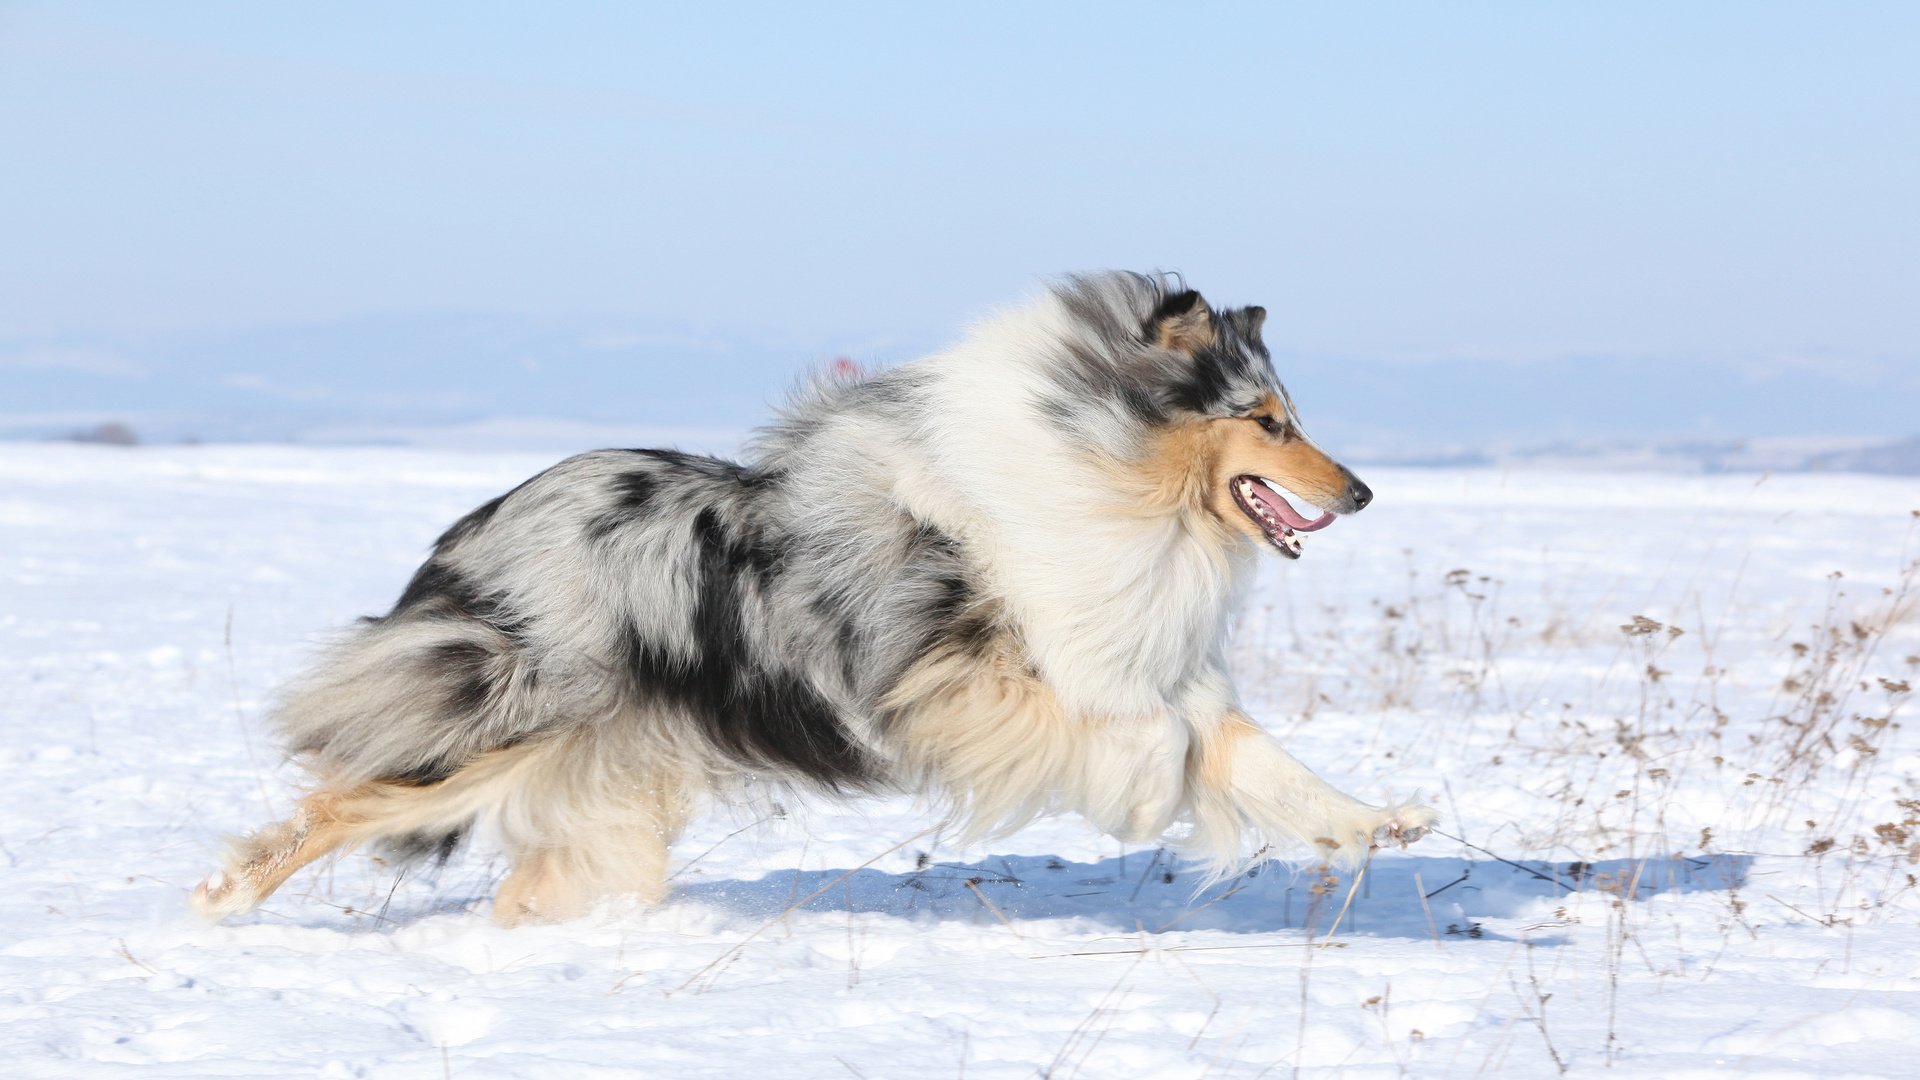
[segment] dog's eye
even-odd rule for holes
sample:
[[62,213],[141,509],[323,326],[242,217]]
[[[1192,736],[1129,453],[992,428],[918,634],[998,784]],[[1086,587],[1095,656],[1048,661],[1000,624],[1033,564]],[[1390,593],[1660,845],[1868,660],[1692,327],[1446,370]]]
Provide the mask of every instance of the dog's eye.
[[1262,414],[1251,417],[1265,432],[1271,435],[1281,435],[1285,428],[1284,423],[1269,415]]

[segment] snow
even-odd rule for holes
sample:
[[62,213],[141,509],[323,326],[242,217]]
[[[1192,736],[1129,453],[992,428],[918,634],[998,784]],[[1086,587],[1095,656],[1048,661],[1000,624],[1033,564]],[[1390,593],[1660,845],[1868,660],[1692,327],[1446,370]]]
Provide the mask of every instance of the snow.
[[1376,856],[1361,878],[1278,864],[1201,893],[1154,846],[1127,849],[1074,821],[1050,821],[981,847],[956,846],[907,798],[796,806],[763,798],[710,814],[677,847],[677,894],[650,912],[612,907],[570,924],[505,931],[487,921],[488,895],[504,868],[483,848],[407,880],[362,853],[302,874],[255,914],[212,928],[186,914],[186,890],[214,864],[219,839],[285,810],[297,780],[260,728],[275,689],[331,630],[389,603],[431,539],[457,515],[550,461],[543,455],[354,448],[0,446],[0,982],[0,1070],[11,1076],[625,1077],[1138,1077],[1608,1075],[1627,1077],[1908,1075],[1920,1014],[1920,743],[1899,710],[1920,660],[1920,624],[1901,572],[1915,558],[1913,481],[1855,476],[1687,476],[1514,470],[1369,470],[1377,505],[1310,538],[1299,564],[1271,563],[1232,646],[1247,701],[1306,763],[1361,797],[1431,797],[1447,834]]

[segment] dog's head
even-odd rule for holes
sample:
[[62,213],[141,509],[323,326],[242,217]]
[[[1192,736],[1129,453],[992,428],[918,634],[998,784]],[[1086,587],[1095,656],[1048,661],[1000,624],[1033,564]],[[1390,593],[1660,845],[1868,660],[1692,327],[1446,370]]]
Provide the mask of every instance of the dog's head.
[[1275,372],[1261,335],[1265,309],[1248,307],[1216,311],[1197,292],[1140,275],[1124,274],[1070,279],[1055,293],[1081,328],[1096,331],[1099,350],[1073,350],[1070,367],[1095,376],[1078,388],[1106,404],[1077,417],[1113,437],[1095,439],[1117,467],[1146,482],[1156,500],[1203,512],[1228,529],[1265,542],[1289,558],[1300,558],[1302,534],[1326,527],[1336,515],[1357,512],[1372,500],[1370,488],[1303,435],[1291,400]]

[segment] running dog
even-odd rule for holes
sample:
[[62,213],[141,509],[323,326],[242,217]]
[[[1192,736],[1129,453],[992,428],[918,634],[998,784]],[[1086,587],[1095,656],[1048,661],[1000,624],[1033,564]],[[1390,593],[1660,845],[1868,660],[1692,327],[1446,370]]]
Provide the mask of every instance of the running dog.
[[[978,837],[1007,831],[1042,814],[1073,811],[1124,840],[1149,840],[1181,825],[1176,843],[1221,874],[1282,851],[1354,863],[1378,843],[1416,841],[1436,819],[1427,806],[1368,806],[1322,782],[1239,709],[1223,651],[1230,620],[1261,548],[1298,560],[1304,535],[1369,504],[1370,489],[1305,438],[1261,338],[1263,308],[1216,310],[1173,278],[1113,273],[1064,278],[1029,305],[988,319],[954,349],[865,377],[842,370],[803,388],[737,462],[664,450],[601,450],[565,460],[454,523],[387,614],[367,619],[287,692],[275,726],[318,784],[288,819],[232,844],[223,867],[195,889],[192,905],[214,920],[253,909],[302,866],[333,850],[379,841],[400,858],[443,857],[476,828],[502,846],[511,865],[492,909],[501,924],[573,918],[605,897],[665,898],[669,845],[699,807],[753,780],[824,792],[908,791],[926,794]],[[1282,491],[1322,512],[1303,514]]]

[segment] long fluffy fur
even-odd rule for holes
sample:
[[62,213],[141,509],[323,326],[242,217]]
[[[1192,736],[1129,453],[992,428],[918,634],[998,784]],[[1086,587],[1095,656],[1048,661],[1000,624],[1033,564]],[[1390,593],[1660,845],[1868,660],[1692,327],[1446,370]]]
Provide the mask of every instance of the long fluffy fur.
[[603,450],[567,459],[464,517],[444,534],[389,613],[366,620],[288,693],[276,727],[320,784],[291,819],[233,845],[225,869],[196,890],[196,906],[215,917],[249,909],[303,863],[333,848],[377,840],[404,855],[442,854],[477,825],[504,847],[514,867],[495,906],[501,921],[571,916],[607,894],[664,895],[667,845],[701,802],[750,778],[829,791],[918,790],[944,801],[979,833],[1012,828],[1040,813],[1075,811],[1123,838],[1151,839],[1183,821],[1192,854],[1223,871],[1257,852],[1299,850],[1353,859],[1382,833],[1413,839],[1433,820],[1425,807],[1368,807],[1323,784],[1240,712],[1226,672],[1222,641],[1260,542],[1259,528],[1222,509],[1222,456],[1265,454],[1305,478],[1288,484],[1329,510],[1357,510],[1366,489],[1294,433],[1259,443],[1248,410],[1292,412],[1259,338],[1260,309],[1219,312],[1165,278],[1110,274],[1065,279],[1032,304],[983,322],[956,348],[870,377],[825,377],[800,392],[739,463],[663,450]]

